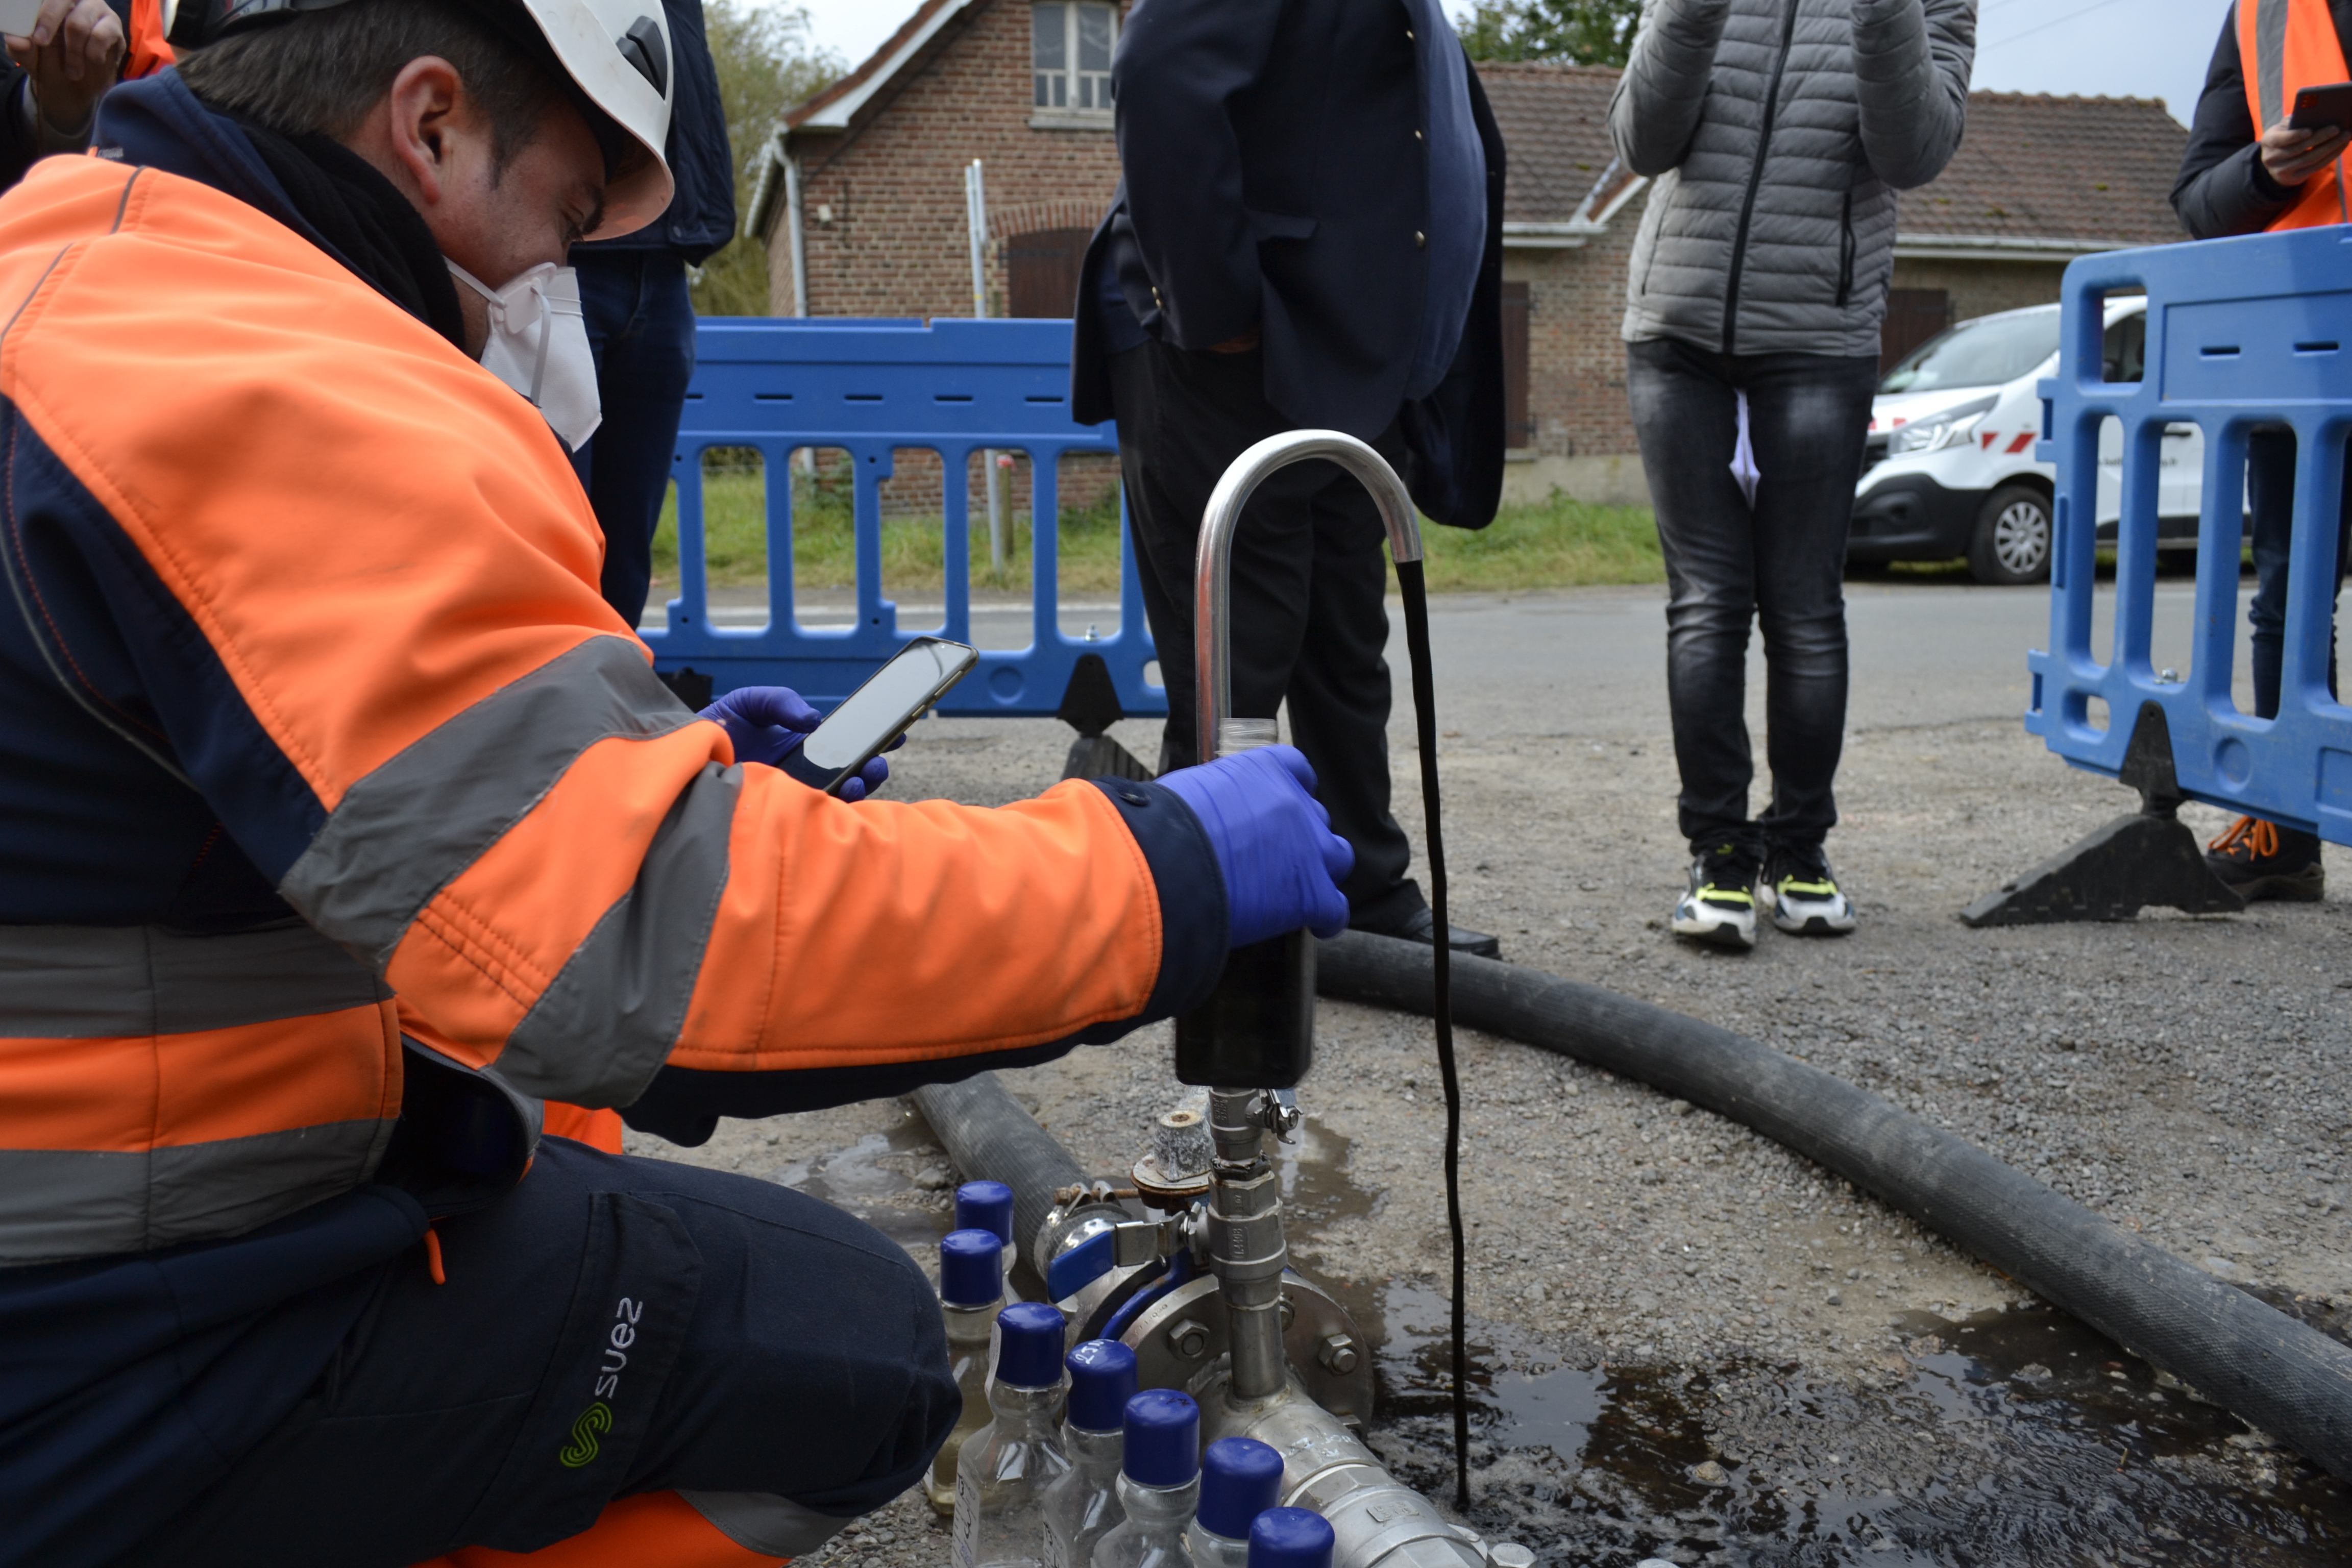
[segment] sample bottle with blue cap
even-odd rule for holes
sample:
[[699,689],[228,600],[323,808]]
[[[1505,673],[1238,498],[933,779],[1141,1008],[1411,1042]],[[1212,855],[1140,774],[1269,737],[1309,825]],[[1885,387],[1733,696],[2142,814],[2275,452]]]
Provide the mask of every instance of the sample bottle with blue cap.
[[1249,1532],[1253,1520],[1278,1502],[1284,1464],[1280,1454],[1268,1444],[1244,1437],[1227,1437],[1210,1445],[1202,1458],[1199,1505],[1186,1539],[1197,1568],[1246,1568],[1250,1553]]
[[956,1190],[954,1206],[954,1229],[986,1229],[998,1237],[1003,1255],[1003,1270],[1009,1279],[1017,1261],[1017,1247],[1013,1237],[1014,1196],[1009,1185],[996,1181],[976,1181],[961,1184]]
[[1070,1390],[1061,1446],[1072,1468],[1048,1489],[1045,1500],[1045,1568],[1089,1568],[1095,1545],[1126,1516],[1116,1493],[1123,1450],[1123,1423],[1126,1402],[1137,1393],[1137,1360],[1132,1349],[1114,1340],[1094,1340],[1078,1344],[1065,1360]]
[[1336,1534],[1327,1519],[1311,1510],[1277,1506],[1261,1511],[1249,1526],[1247,1568],[1330,1568]]
[[950,1362],[963,1403],[959,1419],[934,1460],[925,1489],[934,1510],[942,1516],[952,1516],[955,1504],[956,1460],[961,1445],[991,1419],[986,1393],[992,1338],[1004,1293],[1001,1244],[993,1232],[977,1228],[954,1230],[941,1240],[940,1254],[940,1297]]
[[964,1442],[958,1461],[951,1551],[954,1568],[1041,1568],[1045,1536],[1044,1503],[1047,1490],[1069,1468],[1059,1443],[1067,1385],[1063,1375],[1064,1320],[1059,1310],[1048,1304],[1023,1302],[1008,1306],[997,1315],[995,1373],[986,1391],[991,1421]]
[[1199,1410],[1193,1400],[1179,1391],[1154,1389],[1137,1394],[1129,1400],[1124,1410],[1122,1467],[1117,1491],[1126,1518],[1101,1538],[1095,1549],[1091,1568],[1192,1568],[1185,1533],[1196,1510],[1200,1489]]

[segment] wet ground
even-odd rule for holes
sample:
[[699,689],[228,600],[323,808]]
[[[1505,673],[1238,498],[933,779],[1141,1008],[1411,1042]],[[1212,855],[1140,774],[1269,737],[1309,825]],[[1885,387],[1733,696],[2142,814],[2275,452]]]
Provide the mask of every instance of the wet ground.
[[[1989,932],[1958,926],[1957,907],[2134,803],[2127,791],[2060,765],[2015,723],[2042,595],[1928,585],[1855,586],[1855,699],[1832,850],[1864,915],[1854,937],[1824,943],[1768,934],[1752,955],[1689,950],[1657,929],[1680,879],[1655,594],[1604,591],[1438,605],[1441,708],[1457,919],[1503,933],[1507,958],[1633,994],[1762,1039],[1913,1110],[2192,1262],[2332,1324],[2352,1299],[2352,1231],[2339,1179],[2352,1136],[2352,902],[2259,907],[2242,916]],[[1465,1208],[1473,1222],[1467,1306],[1483,1352],[1476,1520],[1560,1563],[2288,1563],[2352,1561],[2352,1492],[2039,1306],[2025,1291],[1832,1175],[1708,1112],[1517,1044],[1465,1033]],[[1445,1247],[1437,1156],[1443,1125],[1427,1021],[1326,1003],[1295,1194],[1294,1255],[1380,1327],[1385,1398],[1374,1441],[1441,1498],[1444,1426],[1425,1362]],[[819,1190],[919,1248],[943,1226],[951,1178],[920,1121],[895,1100],[725,1128],[690,1159]],[[1174,1094],[1164,1027],[1004,1079],[1089,1171],[1124,1170]],[[1034,794],[1057,773],[1070,731],[1044,721],[928,722],[901,754],[898,794],[992,804]],[[827,1561],[939,1568],[947,1548],[918,1506],[899,1503],[827,1551]],[[1392,731],[1401,793],[1414,767],[1402,710]],[[1153,727],[1129,721],[1116,733],[1148,757]]]

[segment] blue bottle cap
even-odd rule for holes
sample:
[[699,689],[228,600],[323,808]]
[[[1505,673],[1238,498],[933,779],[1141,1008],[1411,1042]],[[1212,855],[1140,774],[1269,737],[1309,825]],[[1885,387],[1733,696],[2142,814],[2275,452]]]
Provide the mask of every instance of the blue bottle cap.
[[954,1226],[956,1229],[983,1229],[994,1234],[1002,1246],[1013,1240],[1014,1197],[1008,1184],[990,1180],[964,1184],[957,1189],[954,1206]]
[[1334,1531],[1327,1519],[1311,1510],[1278,1506],[1260,1511],[1248,1528],[1248,1568],[1330,1568],[1334,1547]]
[[1137,1390],[1137,1357],[1128,1346],[1112,1339],[1084,1342],[1069,1352],[1066,1362],[1071,1382],[1067,1420],[1074,1428],[1093,1432],[1108,1432],[1121,1429],[1125,1405]]
[[1066,1324],[1062,1313],[1049,1303],[1020,1302],[1005,1308],[998,1316],[998,1354],[995,1372],[997,1382],[1011,1387],[1029,1389],[1052,1388],[1059,1384]]
[[1209,1445],[1202,1462],[1202,1487],[1197,1519],[1204,1531],[1230,1540],[1246,1540],[1255,1517],[1277,1502],[1284,1463],[1277,1450],[1258,1440],[1230,1436]]
[[997,1300],[1003,1293],[1003,1258],[1000,1240],[991,1232],[980,1229],[960,1229],[948,1234],[940,1242],[940,1292],[943,1302],[958,1306],[987,1305]]
[[1157,1487],[1177,1487],[1193,1479],[1199,1469],[1199,1409],[1189,1395],[1171,1390],[1154,1389],[1137,1394],[1128,1400],[1124,1412],[1123,1474],[1137,1484]]

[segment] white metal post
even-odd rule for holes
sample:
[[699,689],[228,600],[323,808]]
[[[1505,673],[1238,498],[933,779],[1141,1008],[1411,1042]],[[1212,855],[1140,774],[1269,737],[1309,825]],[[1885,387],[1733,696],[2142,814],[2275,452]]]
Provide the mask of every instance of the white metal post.
[[[987,219],[982,162],[975,158],[965,171],[969,255],[971,274],[973,313],[976,320],[989,317],[985,258],[986,255]],[[996,450],[991,449],[983,453],[992,569],[1000,581],[1005,573],[1004,499]]]

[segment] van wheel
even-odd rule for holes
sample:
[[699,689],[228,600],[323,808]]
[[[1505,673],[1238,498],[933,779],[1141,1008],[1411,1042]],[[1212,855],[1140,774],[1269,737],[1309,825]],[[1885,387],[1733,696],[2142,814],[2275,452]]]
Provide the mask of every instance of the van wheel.
[[2037,489],[2025,485],[2011,485],[1996,489],[1981,509],[1970,540],[1968,559],[1972,575],[1984,584],[2020,585],[2045,581],[2050,574],[2053,536],[2051,499]]

